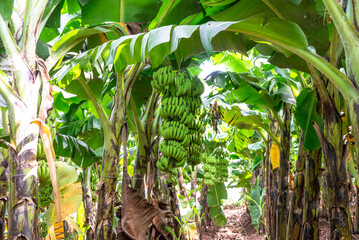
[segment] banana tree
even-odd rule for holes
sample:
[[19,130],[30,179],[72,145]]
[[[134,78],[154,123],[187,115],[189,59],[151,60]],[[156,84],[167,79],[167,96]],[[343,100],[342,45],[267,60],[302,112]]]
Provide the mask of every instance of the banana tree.
[[[49,49],[41,38],[52,32],[49,28],[54,22],[58,23],[63,1],[32,1],[8,1],[0,3],[0,38],[11,66],[12,74],[1,73],[1,96],[5,99],[9,114],[10,138],[8,145],[10,152],[9,169],[10,189],[8,209],[9,213],[9,239],[21,236],[26,239],[38,239],[37,223],[38,219],[37,194],[37,177],[31,174],[31,170],[37,167],[36,154],[39,131],[39,126],[33,123],[36,118],[44,122],[47,116],[48,110],[52,108],[51,88],[49,84],[50,77],[48,71],[53,68],[59,59],[67,52],[90,36],[102,33],[105,29],[80,29],[73,35],[62,38],[62,42],[53,47],[50,54],[45,55],[46,61],[39,57],[43,49]],[[22,216],[26,216],[22,224],[18,224]]]
[[[358,121],[355,108],[358,97],[357,90],[351,80],[337,68],[320,56],[326,52],[329,43],[324,18],[313,11],[313,4],[303,0],[298,6],[288,1],[255,1],[255,6],[260,8],[250,8],[251,1],[241,1],[234,4],[228,5],[228,9],[216,15],[211,16],[214,20],[229,21],[233,22],[209,22],[202,25],[182,26],[166,26],[159,28],[155,28],[151,31],[133,36],[120,38],[111,42],[111,44],[103,45],[95,51],[87,52],[87,59],[98,56],[99,52],[109,47],[111,52],[108,64],[113,63],[116,71],[120,71],[129,65],[144,62],[147,58],[151,59],[152,67],[158,66],[166,56],[173,53],[176,59],[180,63],[188,57],[201,52],[207,52],[230,49],[236,50],[245,54],[257,41],[271,48],[271,54],[280,57],[298,68],[308,71],[306,64],[297,60],[300,58],[309,63],[323,73],[334,85],[340,91],[344,98],[351,114],[351,118],[355,131]],[[314,45],[317,51],[313,52],[308,45]],[[300,11],[304,14],[291,15],[294,11]],[[314,25],[310,24],[315,19],[315,24],[313,28],[306,27]],[[320,42],[315,43],[319,35]],[[357,133],[354,138],[358,139]],[[309,9],[307,12],[302,9]]]

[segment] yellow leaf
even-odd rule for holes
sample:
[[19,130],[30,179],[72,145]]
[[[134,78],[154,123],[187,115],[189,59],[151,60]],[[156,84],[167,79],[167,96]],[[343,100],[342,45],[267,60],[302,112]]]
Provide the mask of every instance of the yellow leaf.
[[[32,122],[36,124],[40,127],[40,132],[41,140],[42,140],[45,152],[48,163],[53,189],[53,193],[57,211],[60,212],[61,207],[61,204],[59,198],[59,190],[56,176],[55,161],[56,158],[54,149],[53,147],[50,128],[40,119],[37,119]],[[61,216],[59,212],[57,221],[60,222]]]
[[53,225],[48,229],[48,233],[45,239],[48,240],[56,240],[56,236],[54,231],[54,227]]
[[[75,213],[79,207],[82,200],[82,192],[81,183],[77,182],[79,183],[76,183],[70,184],[60,190],[60,198],[61,208],[60,212],[61,217],[61,221],[65,220],[66,217],[71,214]],[[55,204],[50,204],[49,208],[48,209],[44,214],[46,221],[50,226],[54,224],[57,220],[57,215],[55,209]]]
[[[279,167],[279,158],[280,152],[278,147],[276,143],[277,142],[273,142],[271,146],[270,153],[270,161],[271,159],[272,168],[273,170]],[[280,141],[280,137],[277,137],[278,141]]]

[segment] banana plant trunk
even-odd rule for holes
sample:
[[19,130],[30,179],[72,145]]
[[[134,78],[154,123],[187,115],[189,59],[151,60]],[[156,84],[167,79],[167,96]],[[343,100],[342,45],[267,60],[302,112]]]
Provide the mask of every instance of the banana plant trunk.
[[319,217],[320,195],[320,185],[319,176],[320,172],[322,155],[321,154],[321,149],[314,151],[309,151],[306,155],[305,178],[304,209],[303,216],[303,240],[315,240],[319,239]]
[[277,168],[273,170],[272,169],[270,176],[270,188],[271,195],[270,193],[271,200],[270,207],[269,205],[270,211],[270,220],[269,224],[270,234],[270,239],[276,239],[277,234],[278,230],[278,210],[277,212],[278,204],[277,206],[278,200],[277,202],[278,196],[278,168]]
[[[9,151],[6,149],[1,149],[0,156],[0,240],[4,240],[4,233],[6,224],[5,219],[6,206],[8,199],[7,195],[8,181],[8,169],[9,155]],[[1,108],[3,128],[3,133],[4,135],[8,134],[8,129],[7,116],[5,108]]]
[[281,144],[279,164],[279,172],[278,195],[278,225],[277,240],[286,240],[287,218],[287,210],[289,194],[289,168],[290,146],[290,140],[291,142],[290,133],[290,125],[291,121],[290,106],[286,103],[283,112],[284,110],[284,118],[283,122],[286,129],[281,129]]
[[5,216],[7,200],[8,176],[8,151],[2,148],[2,152],[0,154],[0,240],[4,240],[5,222]]
[[152,92],[143,114],[140,120],[137,114],[137,109],[133,100],[133,99],[130,100],[133,114],[135,121],[138,139],[137,140],[137,146],[135,162],[134,171],[133,184],[132,182],[133,188],[137,190],[143,194],[143,181],[148,171],[148,164],[150,163],[151,153],[152,155],[153,140],[157,132],[153,129],[154,123],[153,118],[157,120],[155,127],[158,125],[158,117],[156,118],[155,111],[157,105],[159,94],[154,92]]
[[[36,118],[36,109],[37,103],[34,105],[28,103],[28,107],[23,106],[25,111],[19,111],[20,109],[14,112],[10,111],[10,128],[11,142],[14,143],[14,148],[10,148],[9,175],[10,180],[9,182],[10,188],[8,208],[9,212],[9,216],[8,229],[9,239],[14,239],[21,237],[24,239],[38,239],[38,201],[37,197],[38,193],[38,185],[36,177],[33,175],[26,176],[30,171],[37,166],[36,154],[39,132],[39,126],[30,122]],[[28,109],[34,107],[35,105],[35,109]]]
[[109,119],[101,104],[96,99],[91,91],[83,79],[79,80],[82,86],[92,101],[99,116],[104,132],[104,149],[102,161],[102,166],[101,179],[98,185],[98,201],[96,217],[95,239],[113,239],[117,236],[113,230],[114,204],[118,197],[118,193],[116,190],[117,182],[119,171],[119,158],[121,143],[121,132],[126,116],[126,111],[131,93],[133,84],[136,79],[138,74],[141,70],[140,65],[134,65],[126,70],[129,71],[120,71],[117,75],[117,88],[110,118]]
[[[330,83],[327,88],[322,79],[314,74],[314,82],[322,104],[325,133],[325,135],[315,121],[313,124],[321,143],[325,166],[327,174],[324,180],[326,184],[328,196],[327,202],[328,203],[331,239],[352,239],[351,228],[351,216],[349,208],[349,185],[347,173],[346,159],[346,155],[349,154],[349,148],[344,146],[343,136],[342,121],[336,106],[335,103],[340,102],[340,97],[338,92],[332,89],[335,87]],[[330,96],[327,89],[334,94]]]
[[270,235],[270,224],[269,226],[270,220],[270,196],[270,186],[269,182],[270,172],[270,145],[269,141],[266,141],[266,146],[265,165],[264,169],[265,171],[265,187],[266,191],[265,196],[265,202],[267,207],[265,209],[265,220],[266,232],[267,236]]
[[175,217],[174,220],[174,232],[176,236],[175,240],[176,239],[179,239],[184,240],[185,238],[183,232],[182,230],[181,232],[182,223],[180,211],[179,202],[177,195],[178,195],[177,192],[176,186],[172,184],[168,184],[168,188],[170,193],[170,200],[171,210],[173,213]]
[[83,200],[85,212],[85,226],[89,226],[89,227],[86,233],[86,239],[90,240],[94,238],[94,226],[93,211],[93,207],[91,185],[90,176],[91,178],[91,166],[90,166],[83,169],[82,190],[83,188]]
[[[355,185],[356,191],[356,202],[355,219],[355,232],[358,233],[359,233],[359,188],[356,186]],[[355,156],[355,160],[358,167],[359,165],[358,166],[359,163],[358,158],[359,157]],[[359,168],[357,168],[357,172],[359,176]]]
[[288,219],[287,232],[287,240],[300,240],[302,235],[302,231],[303,207],[304,185],[305,166],[304,145],[304,135],[302,131],[301,135],[298,152],[298,157],[296,163],[296,172],[294,180],[293,189],[291,197],[290,207]]

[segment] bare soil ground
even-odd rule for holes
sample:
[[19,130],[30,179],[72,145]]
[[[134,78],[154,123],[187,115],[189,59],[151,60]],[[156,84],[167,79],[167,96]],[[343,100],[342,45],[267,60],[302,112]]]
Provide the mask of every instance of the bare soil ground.
[[207,228],[202,239],[203,240],[217,240],[221,239],[230,240],[260,240],[265,239],[264,235],[257,232],[256,231],[251,223],[250,215],[246,210],[245,206],[227,206],[224,210],[225,215],[227,219],[227,226],[224,228],[217,227],[212,225]]
[[[207,228],[204,233],[202,240],[221,240],[219,239],[228,240],[265,240],[265,233],[258,233],[254,228],[251,223],[250,215],[246,210],[245,206],[227,206],[224,210],[225,215],[227,219],[227,226],[223,228],[212,225]],[[329,221],[324,217],[320,217],[319,222],[320,236],[320,240],[330,240],[330,232]],[[353,240],[359,240],[359,234],[353,234]],[[352,208],[351,210],[352,214],[356,211]]]

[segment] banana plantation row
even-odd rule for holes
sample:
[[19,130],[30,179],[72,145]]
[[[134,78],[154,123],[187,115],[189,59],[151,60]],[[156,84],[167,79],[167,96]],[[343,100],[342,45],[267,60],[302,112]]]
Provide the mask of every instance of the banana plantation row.
[[[62,239],[66,236],[71,239],[199,239],[210,222],[223,227],[227,222],[221,206],[227,197],[226,188],[241,187],[255,229],[264,231],[269,239],[319,239],[319,208],[329,219],[331,239],[352,239],[352,233],[359,231],[359,212],[357,152],[359,145],[359,41],[357,1],[305,0],[135,0],[131,1],[69,0],[11,0],[0,2],[0,104],[2,112],[0,175],[0,239]],[[199,79],[202,63],[209,62],[226,67],[224,71],[214,71]],[[355,195],[355,213],[349,209],[351,195]]]

